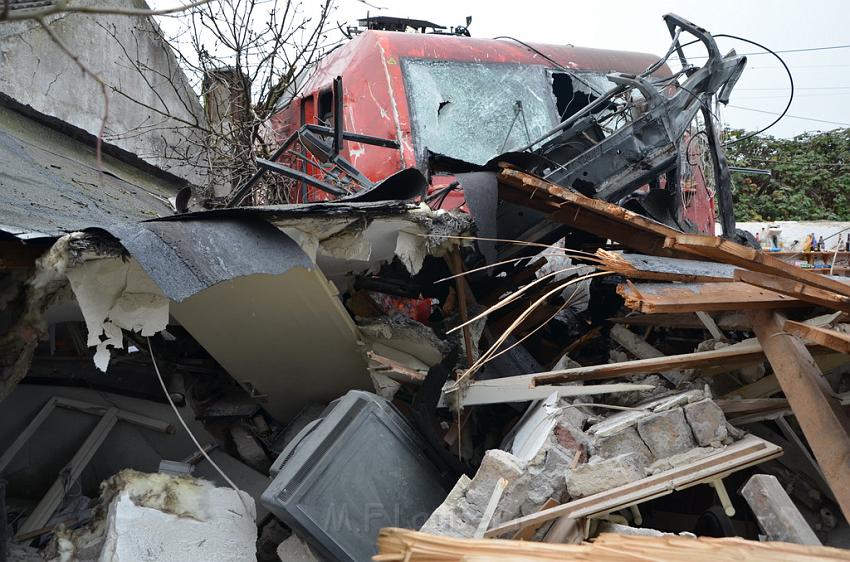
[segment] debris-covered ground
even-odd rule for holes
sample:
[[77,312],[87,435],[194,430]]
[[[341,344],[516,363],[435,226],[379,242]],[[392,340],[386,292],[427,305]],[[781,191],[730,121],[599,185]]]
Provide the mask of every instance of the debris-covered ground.
[[[735,228],[729,175],[709,105],[727,102],[747,57],[720,53],[710,33],[676,16],[667,16],[673,43],[666,57],[600,53],[571,47],[543,67],[517,59],[502,95],[473,89],[502,70],[475,60],[459,82],[444,50],[468,40],[475,49],[496,49],[497,43],[450,35],[420,35],[435,51],[435,59],[403,58],[397,79],[408,87],[405,131],[354,125],[340,110],[357,112],[359,82],[333,78],[371,41],[412,41],[405,33],[369,30],[323,66],[305,88],[329,86],[335,97],[331,127],[312,123],[288,132],[275,161],[258,162],[259,171],[227,198],[196,200],[172,177],[108,152],[99,163],[86,141],[5,97],[0,108],[0,183],[6,200],[0,213],[1,399],[3,546],[14,560],[285,560],[685,560],[850,560],[850,445],[846,374],[850,359],[850,284],[847,279],[803,268],[757,248],[751,235]],[[270,177],[295,194],[289,203],[262,205]],[[702,43],[708,55],[694,66],[681,55],[680,35]],[[674,75],[664,63],[674,53],[686,69]],[[377,178],[369,165],[398,166]],[[694,169],[694,150],[709,169]],[[291,166],[292,151],[310,165]],[[715,209],[723,236],[714,236]]]

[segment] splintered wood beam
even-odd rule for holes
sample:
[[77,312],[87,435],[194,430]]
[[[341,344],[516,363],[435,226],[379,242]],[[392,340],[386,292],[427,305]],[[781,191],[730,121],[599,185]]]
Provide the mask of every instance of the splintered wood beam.
[[844,549],[782,542],[758,542],[737,537],[725,538],[672,536],[649,536],[603,533],[591,542],[576,544],[553,544],[528,541],[458,538],[433,535],[407,529],[386,527],[381,530],[377,539],[378,554],[371,559],[375,562],[530,562],[536,561],[655,562],[758,562],[834,562],[850,560],[850,552]]
[[808,285],[850,297],[850,284],[839,281],[834,278],[803,269],[760,250],[741,245],[715,236],[676,233],[665,241],[664,248],[688,253],[712,260],[737,266],[737,267],[799,281]]
[[659,283],[619,284],[616,292],[625,299],[625,304],[628,308],[648,314],[659,313],[704,312],[750,309],[798,308],[811,305],[800,300],[739,282],[724,283]]
[[839,294],[832,291],[811,286],[806,283],[782,277],[752,271],[737,269],[734,273],[734,279],[747,284],[818,305],[835,310],[850,312],[850,297]]
[[789,320],[786,320],[784,326],[785,331],[795,335],[808,341],[813,342],[838,352],[846,354],[850,354],[850,335],[834,330],[819,327]]
[[850,442],[850,419],[815,363],[807,348],[799,338],[784,331],[785,318],[777,313],[766,311],[753,312],[753,326],[756,334],[815,457],[831,488],[846,519],[850,521]]
[[690,254],[664,249],[665,238],[679,234],[676,230],[612,203],[591,198],[523,172],[511,169],[503,169],[498,176],[500,199],[546,213],[549,219],[619,243],[626,247],[648,254],[690,258]]
[[613,252],[599,248],[595,254],[601,261],[602,269],[614,272],[629,278],[647,280],[687,282],[729,282],[733,281],[734,266],[719,263],[685,259]]

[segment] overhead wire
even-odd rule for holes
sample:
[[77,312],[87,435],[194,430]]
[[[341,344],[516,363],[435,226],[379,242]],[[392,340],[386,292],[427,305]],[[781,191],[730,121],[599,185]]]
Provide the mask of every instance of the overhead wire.
[[[729,104],[728,107],[738,109],[755,112],[772,115],[778,115],[781,117],[785,117],[823,123],[836,125],[844,127],[850,127],[850,123],[841,122],[826,120],[815,118],[792,115],[785,113],[779,113],[753,108]],[[751,137],[753,135],[749,135],[740,139],[735,139],[727,144],[731,144]]]
[[761,44],[745,38],[729,34],[719,34],[714,37],[723,37],[742,41],[761,48],[770,53],[779,61],[785,70],[789,81],[789,95],[787,103],[781,113],[777,114],[777,118],[767,125],[759,130],[739,138],[724,142],[724,147],[741,142],[748,139],[765,132],[778,123],[787,113],[790,108],[794,98],[795,86],[792,73],[785,61],[777,53]]

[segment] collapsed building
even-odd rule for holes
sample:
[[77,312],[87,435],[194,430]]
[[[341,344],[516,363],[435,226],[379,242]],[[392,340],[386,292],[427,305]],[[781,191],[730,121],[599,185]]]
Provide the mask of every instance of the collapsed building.
[[[379,560],[463,559],[464,548],[480,553],[480,559],[603,558],[606,543],[628,555],[652,548],[655,559],[679,559],[689,547],[721,560],[745,549],[754,557],[848,559],[840,547],[847,531],[847,417],[844,407],[849,285],[841,279],[800,269],[753,248],[735,227],[730,178],[711,104],[727,102],[747,60],[733,52],[722,55],[710,33],[675,15],[667,15],[672,44],[665,57],[474,38],[458,33],[407,34],[386,29],[437,25],[393,18],[369,18],[363,32],[326,60],[274,122],[281,148],[229,195],[199,201],[186,181],[108,143],[99,155],[93,135],[6,96],[0,97],[2,361],[4,532],[19,559],[188,559],[231,560]],[[707,56],[695,67],[682,53],[684,36],[702,44]],[[725,542],[671,535],[748,538]],[[669,57],[679,57],[680,72],[667,68]],[[715,208],[724,236],[714,237]]]

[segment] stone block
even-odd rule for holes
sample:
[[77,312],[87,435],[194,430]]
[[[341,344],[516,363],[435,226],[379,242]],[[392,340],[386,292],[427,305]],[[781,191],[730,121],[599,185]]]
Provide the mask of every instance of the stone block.
[[684,407],[685,417],[699,446],[719,446],[727,437],[726,419],[721,409],[712,400],[706,399],[701,401],[688,404]]
[[696,446],[691,429],[686,420],[682,408],[673,409],[653,414],[639,420],[637,424],[638,433],[656,459],[662,459],[688,450]]
[[634,452],[607,459],[593,457],[590,462],[578,466],[574,469],[567,472],[565,479],[567,491],[572,499],[579,498],[591,495],[617,487],[640,479],[645,476],[641,459]]
[[594,444],[595,449],[594,454],[606,459],[629,453],[636,453],[645,465],[651,464],[655,459],[651,452],[638,433],[636,428],[632,426],[612,435],[604,436],[597,439]]

